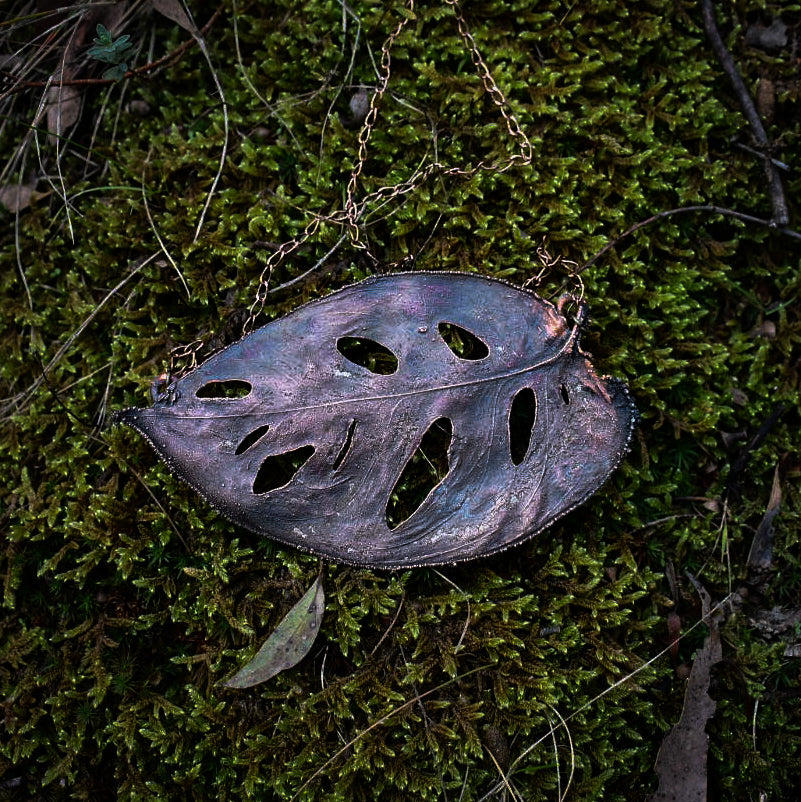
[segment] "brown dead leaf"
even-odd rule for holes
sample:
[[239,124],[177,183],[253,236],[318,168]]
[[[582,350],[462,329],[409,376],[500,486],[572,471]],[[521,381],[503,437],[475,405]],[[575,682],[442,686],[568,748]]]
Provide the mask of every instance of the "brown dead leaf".
[[29,206],[32,201],[41,195],[35,192],[37,182],[35,179],[26,184],[11,184],[0,188],[0,204],[10,212],[15,213],[23,210]]
[[[64,135],[76,124],[80,117],[82,98],[79,88],[72,86],[52,86],[48,89],[46,110],[47,128],[50,133],[52,142]],[[65,80],[69,80],[71,76],[65,76]]]
[[151,0],[152,5],[155,10],[174,22],[194,36],[199,36],[199,30],[187,13],[184,6],[180,0]]
[[710,615],[711,602],[707,591],[690,575],[702,602],[703,616],[709,627],[709,634],[702,649],[697,654],[690,672],[681,716],[679,721],[664,738],[657,757],[655,769],[659,779],[658,790],[647,797],[648,802],[659,802],[670,800],[695,800],[702,802],[707,799],[707,768],[708,736],[705,730],[706,723],[715,712],[716,702],[709,697],[710,669],[722,659],[722,650],[717,620]]
[[66,135],[69,131],[80,119],[82,108],[83,90],[79,87],[61,85],[71,81],[79,76],[83,63],[87,61],[84,49],[90,44],[97,25],[102,24],[116,35],[128,8],[128,1],[100,5],[89,10],[82,16],[74,29],[66,38],[63,49],[59,56],[60,67],[53,75],[54,85],[47,90],[45,110],[50,143],[55,144],[58,139]]
[[762,636],[769,640],[799,641],[799,637],[797,633],[801,627],[801,607],[786,609],[776,606],[769,610],[759,610],[748,617],[749,623],[761,631]]

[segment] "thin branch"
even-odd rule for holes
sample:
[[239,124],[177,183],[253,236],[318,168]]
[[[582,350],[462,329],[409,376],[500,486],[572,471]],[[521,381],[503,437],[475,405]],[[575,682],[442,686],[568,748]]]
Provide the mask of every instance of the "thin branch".
[[437,686],[419,694],[415,694],[412,698],[375,721],[349,741],[303,782],[289,801],[294,802],[309,785],[343,754],[349,750],[371,731],[399,713],[429,696],[442,690],[452,684],[478,672],[493,668],[492,663],[473,668],[444,682]]
[[228,106],[219,77],[215,69],[204,40],[198,33],[195,37],[200,49],[207,62],[222,105],[224,129],[223,134],[223,141],[218,168],[211,185],[198,221],[192,243],[196,243],[199,237],[215,192],[223,173],[228,151],[229,133],[229,121]]
[[[565,717],[560,717],[560,723],[557,728],[567,728],[567,723],[580,714],[606,695],[628,682],[639,673],[656,662],[669,652],[673,645],[669,645],[655,655],[589,700]],[[709,610],[704,610],[701,618],[682,634],[681,638],[685,638],[693,631],[710,620],[711,616],[730,602],[731,596],[729,595]],[[528,746],[521,754],[517,756],[508,769],[506,776],[510,776],[520,763],[550,735],[555,727],[551,726],[550,730],[533,743]],[[496,784],[491,793],[501,790],[501,786]],[[482,800],[489,798],[489,793]]]
[[[0,101],[9,96],[23,92],[29,89],[55,87],[80,86],[111,86],[118,82],[116,79],[90,78],[56,81],[28,81],[20,82],[0,94]],[[173,61],[177,61],[188,49],[198,43],[194,37],[187,40],[172,51],[159,59],[126,72],[123,78],[130,78],[143,75]],[[205,35],[221,14],[224,8],[221,4],[200,31],[201,36]]]
[[191,292],[185,279],[178,265],[163,240],[152,216],[149,205],[145,181],[145,169],[150,157],[150,151],[144,163],[141,183],[142,195],[144,208],[149,224],[162,252],[165,256],[177,274],[187,295],[187,299],[191,301]]
[[92,322],[105,306],[123,286],[158,256],[158,251],[141,260],[110,290],[100,302],[96,304],[92,311],[69,337],[43,369],[41,375],[25,390],[12,397],[0,399],[0,422],[4,422],[14,411],[18,411],[22,404],[32,397],[46,379],[48,375]]
[[301,274],[276,287],[270,289],[266,292],[270,295],[280,292],[288,288],[305,280],[326,262],[343,243],[347,238],[348,234],[343,234],[330,250],[322,257],[317,261],[315,265]]
[[753,223],[769,227],[795,239],[801,241],[801,233],[783,226],[779,227],[774,220],[768,220],[726,208],[713,205],[699,205],[693,206],[681,207],[663,211],[633,225],[628,229],[605,246],[588,260],[581,268],[576,271],[577,276],[590,267],[599,259],[624,239],[640,229],[662,219],[678,214],[693,212],[706,212],[735,218],[746,222]]
[[705,30],[716,56],[734,89],[755,140],[760,149],[768,181],[768,187],[773,208],[773,220],[778,227],[785,227],[789,221],[789,214],[780,176],[769,155],[770,143],[754,104],[731,56],[725,46],[717,27],[712,0],[702,0],[702,11]]

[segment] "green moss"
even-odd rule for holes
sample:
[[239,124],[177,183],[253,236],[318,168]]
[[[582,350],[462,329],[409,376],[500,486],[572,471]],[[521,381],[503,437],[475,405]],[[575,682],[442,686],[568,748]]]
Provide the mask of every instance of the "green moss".
[[[0,787],[13,798],[228,799],[478,799],[501,785],[491,752],[522,799],[554,799],[575,764],[569,799],[632,799],[656,788],[653,765],[662,735],[679,716],[684,689],[666,656],[600,696],[667,646],[668,564],[697,574],[718,601],[744,576],[747,554],[779,464],[784,496],[776,532],[776,575],[763,605],[798,606],[798,563],[799,247],[776,233],[711,215],[683,215],[642,229],[581,275],[593,317],[584,342],[602,371],[627,379],[643,417],[626,463],[594,499],[525,546],[471,566],[390,574],[326,565],[327,612],[315,650],[298,667],[249,692],[216,688],[258,645],[311,583],[319,561],[232,527],[168,472],[141,440],[107,426],[109,410],[148,402],[150,382],[167,367],[171,347],[201,340],[205,353],[239,336],[266,260],[276,245],[302,233],[311,219],[340,209],[358,149],[358,131],[341,124],[357,86],[376,84],[373,63],[401,11],[370,0],[350,4],[359,24],[336,1],[238,4],[239,65],[229,5],[207,37],[228,105],[228,153],[200,233],[194,236],[219,164],[224,137],[223,110],[207,62],[195,48],[155,75],[86,94],[83,120],[64,144],[60,164],[70,204],[51,189],[18,217],[0,209],[1,394],[14,400],[2,417],[0,688],[6,716],[0,750]],[[762,165],[730,143],[746,126],[704,38],[695,3],[593,1],[580,6],[491,0],[464,4],[471,30],[535,149],[531,166],[438,179],[366,212],[361,238],[384,265],[414,254],[416,269],[480,271],[522,284],[539,272],[538,245],[580,264],[633,223],[676,205],[713,203],[769,217]],[[408,178],[427,159],[462,168],[509,157],[515,148],[473,69],[448,7],[423,2],[392,52],[392,77],[370,145],[358,196]],[[718,712],[710,727],[710,795],[735,800],[793,794],[801,744],[790,686],[798,682],[797,666],[739,617],[725,629],[724,662],[714,678]],[[770,135],[784,146],[787,198],[798,198],[799,87],[786,59],[744,47],[741,31],[761,14],[763,4],[747,0],[727,11],[728,41],[750,86],[766,70],[781,86]],[[346,244],[313,276],[269,298],[261,322],[374,271],[373,262]],[[308,271],[342,235],[338,225],[327,223],[272,272],[272,288]],[[724,513],[702,502],[723,499],[733,458],[780,402],[786,410],[737,478]],[[186,34],[162,18],[141,16],[126,30],[135,42],[154,42],[154,59],[177,47]],[[1,153],[14,153],[26,129],[12,121],[0,132]],[[546,273],[539,292],[553,295],[572,282],[561,267]],[[699,617],[690,592],[677,600],[686,628]],[[42,136],[42,165],[54,176],[56,153]],[[680,646],[685,661],[702,642],[697,629]],[[25,96],[15,109],[32,119],[39,99]],[[200,25],[215,10],[193,2]],[[797,10],[783,10],[787,22],[798,32]],[[744,436],[728,449],[722,432]],[[162,247],[169,254],[138,266]]]

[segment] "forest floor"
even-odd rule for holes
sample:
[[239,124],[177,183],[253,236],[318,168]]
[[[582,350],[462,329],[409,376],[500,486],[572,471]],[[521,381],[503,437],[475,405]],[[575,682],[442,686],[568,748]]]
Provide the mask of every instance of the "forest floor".
[[[398,2],[322,0],[126,0],[61,7],[50,0],[14,0],[0,30],[0,428],[0,699],[0,799],[392,800],[787,799],[796,795],[801,768],[801,522],[799,404],[801,365],[801,10],[783,3],[658,0]],[[641,416],[622,464],[590,500],[523,544],[479,561],[387,571],[329,561],[238,527],[179,479],[130,428],[112,425],[113,412],[165,398],[171,381],[250,330],[369,276],[419,270],[478,273],[529,289],[573,315],[587,303],[581,343],[598,371],[624,380]],[[321,573],[326,599],[320,630],[306,657],[261,685],[241,690],[220,685],[243,666]],[[553,429],[545,472],[567,433]],[[465,469],[481,478],[479,453]],[[364,497],[364,510],[390,500]]]

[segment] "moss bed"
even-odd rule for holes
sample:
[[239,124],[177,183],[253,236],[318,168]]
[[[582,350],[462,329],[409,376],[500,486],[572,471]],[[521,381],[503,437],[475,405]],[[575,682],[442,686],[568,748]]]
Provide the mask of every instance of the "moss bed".
[[[190,46],[166,67],[106,85],[84,87],[81,118],[56,147],[42,127],[30,138],[41,88],[5,98],[0,155],[28,154],[7,182],[41,176],[29,209],[0,209],[1,425],[0,799],[393,800],[560,799],[583,800],[639,800],[657,787],[654,764],[662,737],[681,714],[688,665],[707,631],[697,626],[667,655],[669,613],[679,613],[685,632],[700,619],[700,605],[684,572],[697,576],[717,603],[744,582],[750,544],[766,509],[776,467],[782,490],[769,583],[723,627],[723,660],[713,672],[708,779],[712,799],[792,798],[801,772],[798,658],[749,622],[757,610],[801,607],[799,414],[801,242],[772,229],[706,213],[671,216],[628,236],[581,275],[592,317],[584,341],[601,372],[625,378],[643,415],[623,467],[591,501],[525,545],[475,564],[387,573],[325,563],[326,612],[315,648],[298,666],[247,692],[217,687],[247,659],[314,580],[321,561],[234,527],[180,483],[133,432],[109,425],[113,409],[148,404],[151,381],[167,367],[171,348],[201,339],[203,353],[239,336],[267,257],[319,214],[340,210],[359,146],[348,103],[360,87],[374,87],[382,43],[402,15],[400,2],[320,0],[227,0],[206,35],[208,53],[228,104],[228,150],[202,226],[195,234],[221,161],[226,124],[213,73],[199,48]],[[476,271],[522,284],[539,273],[538,246],[581,265],[630,225],[668,208],[709,203],[768,218],[772,212],[761,160],[736,144],[751,144],[743,114],[704,35],[699,4],[685,1],[464,2],[465,16],[486,60],[535,148],[533,164],[466,177],[432,178],[403,198],[368,211],[361,236],[382,266],[416,256],[411,269]],[[359,193],[407,179],[426,158],[461,168],[511,155],[516,148],[476,74],[447,4],[422,1],[392,50],[391,79],[370,144]],[[768,134],[778,147],[793,226],[801,190],[801,82],[798,77],[801,6],[737,0],[719,8],[719,27],[752,93],[773,87]],[[269,297],[260,323],[380,269],[345,241],[316,273]],[[173,51],[191,36],[168,19],[139,5],[126,26],[141,66]],[[303,274],[330,250],[344,231],[326,224],[274,270],[272,288]],[[787,26],[788,46],[772,53],[745,43],[746,31],[780,13]],[[538,291],[549,297],[571,281],[559,264],[546,272]],[[215,3],[191,2],[199,26],[215,13]],[[754,449],[747,444],[781,404],[784,409]],[[99,77],[104,65],[84,64],[84,77]],[[16,28],[16,48],[34,28]]]

